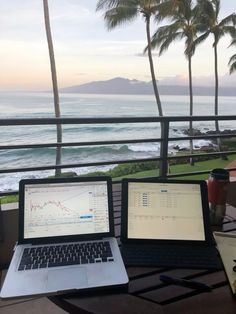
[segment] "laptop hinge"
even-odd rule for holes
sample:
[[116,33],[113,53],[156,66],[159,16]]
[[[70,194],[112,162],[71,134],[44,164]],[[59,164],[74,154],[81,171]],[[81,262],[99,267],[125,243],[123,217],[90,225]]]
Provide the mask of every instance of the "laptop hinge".
[[18,245],[18,242],[16,242],[14,248],[13,247],[13,251],[14,253]]

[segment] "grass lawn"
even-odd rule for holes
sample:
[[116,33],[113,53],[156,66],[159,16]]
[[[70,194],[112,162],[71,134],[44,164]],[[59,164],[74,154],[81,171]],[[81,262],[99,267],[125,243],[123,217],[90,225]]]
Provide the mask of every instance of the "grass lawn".
[[[188,164],[181,164],[170,166],[170,174],[177,174],[185,172],[186,172],[209,171],[215,168],[223,168],[227,166],[230,162],[236,159],[236,155],[230,155],[232,156],[228,156],[228,160],[222,160],[219,158],[205,161],[197,162],[196,162],[194,166],[192,166]],[[124,177],[129,178],[139,178],[153,176],[158,176],[159,174],[159,169],[153,169],[155,170],[150,170],[139,172],[137,173],[124,176]],[[208,178],[210,173],[206,173],[206,174],[186,176],[179,177],[179,179],[194,179],[198,180],[202,179],[204,180]],[[123,178],[121,177],[117,177],[113,179],[116,180],[120,180]]]
[[0,204],[5,204],[14,202],[18,202],[18,194],[14,195],[12,195],[0,197]]

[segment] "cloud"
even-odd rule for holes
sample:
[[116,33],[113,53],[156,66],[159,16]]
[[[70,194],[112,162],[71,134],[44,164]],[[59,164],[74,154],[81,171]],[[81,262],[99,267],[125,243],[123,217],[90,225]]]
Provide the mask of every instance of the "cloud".
[[[184,86],[188,85],[188,76],[184,75],[175,75],[177,76],[162,77],[158,77],[159,85],[177,85]],[[215,82],[215,80],[214,76],[193,76],[193,85],[196,86],[214,86]],[[234,75],[224,74],[226,75],[220,76],[219,77],[219,86],[222,87],[232,87],[236,86],[236,74]]]
[[[10,1],[0,1],[0,15],[1,35],[1,39],[20,38],[26,40],[33,40],[35,41],[45,33],[43,6],[43,0],[23,0],[12,0]],[[103,27],[103,21],[95,10],[95,2],[93,1],[92,6],[84,1],[57,0],[55,1],[49,1],[49,10],[51,26],[53,36],[57,36],[57,38],[75,38],[82,34],[86,37],[86,32],[90,31],[93,29],[97,31]]]
[[96,22],[99,18],[98,13],[95,12],[95,10],[89,8],[84,6],[80,3],[74,3],[76,2],[71,3],[67,1],[63,0],[53,2],[51,8],[50,13],[52,13],[52,20],[67,21],[71,22],[75,21],[79,23],[85,23],[83,22],[92,23]]
[[[148,57],[147,52],[145,53],[139,53],[135,54],[135,56],[142,57]],[[152,52],[152,56],[155,57],[159,57],[159,54],[155,52]]]
[[75,73],[76,76],[81,76],[88,75],[86,73]]
[[188,84],[188,80],[186,76],[184,75],[175,75],[177,76],[162,77],[158,77],[159,85],[179,85],[184,86]]

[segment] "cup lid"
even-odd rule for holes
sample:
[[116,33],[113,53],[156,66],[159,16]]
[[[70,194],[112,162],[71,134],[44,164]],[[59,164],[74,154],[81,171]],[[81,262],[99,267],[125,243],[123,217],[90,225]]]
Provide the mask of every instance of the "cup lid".
[[221,180],[229,180],[229,171],[225,169],[221,168],[215,168],[217,169],[213,169],[210,173],[211,176],[216,179]]

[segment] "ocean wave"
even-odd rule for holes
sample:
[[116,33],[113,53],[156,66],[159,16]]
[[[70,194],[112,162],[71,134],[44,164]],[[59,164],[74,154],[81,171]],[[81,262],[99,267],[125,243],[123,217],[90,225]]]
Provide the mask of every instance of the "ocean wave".
[[[77,132],[85,134],[89,133],[100,132],[107,132],[111,133],[116,132],[121,132],[124,134],[127,132],[141,132],[149,130],[153,130],[156,131],[159,129],[159,125],[155,123],[151,124],[140,123],[136,124],[128,124],[126,125],[122,124],[116,123],[112,125],[93,125],[95,126],[89,125],[82,125],[78,126],[78,125],[71,127],[73,126],[64,126],[63,129],[65,131],[65,135],[67,133],[72,133]],[[52,131],[54,130],[49,130]]]
[[[101,160],[105,157],[114,159],[118,156],[123,156],[123,157],[140,154],[141,158],[141,154],[147,157],[153,156],[153,154],[159,154],[160,150],[160,142],[155,142],[153,143],[140,143],[121,145],[110,145],[88,146],[82,146],[78,147],[74,146],[62,148],[62,154],[63,158],[72,160],[76,157],[80,157],[82,161],[87,158],[92,159],[97,159]],[[2,165],[11,164],[19,164],[24,163],[31,160],[38,160],[43,161],[47,163],[51,162],[55,156],[56,152],[56,147],[46,147],[44,148],[34,148],[14,150],[0,150],[0,162]],[[189,149],[189,141],[175,141],[169,143],[169,150],[173,152],[177,146],[181,149]],[[196,140],[193,142],[196,149],[200,148],[204,146],[208,146],[212,143],[210,140]]]
[[112,132],[117,129],[115,128],[117,127],[109,126],[76,126],[72,127],[64,126],[63,129],[65,131],[65,135],[67,133],[82,133],[84,134],[98,132]]
[[[62,148],[62,153],[64,156],[69,155],[69,156],[82,155],[100,155],[98,154],[105,155],[103,154],[110,155],[115,155],[126,154],[133,151],[128,145],[114,145],[112,146],[96,146],[74,147],[68,147]],[[14,159],[24,158],[28,157],[29,158],[42,157],[47,158],[55,155],[56,149],[57,148],[48,147],[44,148],[35,148],[15,150],[2,150],[0,153],[0,158],[4,158],[10,161],[10,158]]]
[[135,152],[158,152],[160,149],[160,143],[140,143],[138,144],[131,144],[129,145],[129,149],[130,149]]
[[[11,191],[17,191],[19,187],[19,181],[23,179],[31,179],[46,178],[55,174],[55,170],[46,170],[44,171],[34,171],[19,173],[14,173],[9,176],[8,174],[4,174],[0,175],[0,189],[2,192]],[[88,172],[103,171],[107,171],[113,168],[117,165],[107,165],[105,166],[98,166],[84,167],[78,168],[62,169],[62,172],[70,172],[70,171],[75,173],[78,175],[84,175],[88,173]]]
[[129,147],[128,145],[124,145],[120,146],[118,145],[114,145],[112,146],[93,146],[77,147],[63,148],[62,150],[63,154],[74,155],[82,154],[85,155],[100,155],[98,154],[105,155],[103,154],[115,155],[126,154],[132,151]]

